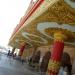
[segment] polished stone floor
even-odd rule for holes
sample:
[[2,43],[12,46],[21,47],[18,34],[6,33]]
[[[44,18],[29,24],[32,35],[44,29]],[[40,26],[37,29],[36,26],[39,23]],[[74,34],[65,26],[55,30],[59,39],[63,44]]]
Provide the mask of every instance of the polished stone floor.
[[26,64],[22,64],[18,61],[14,60],[11,58],[10,58],[3,54],[0,54],[0,75],[39,75],[34,72],[29,70],[28,69]]

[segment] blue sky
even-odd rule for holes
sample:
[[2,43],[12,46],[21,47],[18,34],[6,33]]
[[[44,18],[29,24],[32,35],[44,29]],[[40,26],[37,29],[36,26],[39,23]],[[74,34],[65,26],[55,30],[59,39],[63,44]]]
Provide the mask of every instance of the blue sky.
[[27,8],[31,0],[0,0],[0,45],[3,46],[7,46],[9,39],[14,29],[19,22],[21,17],[24,15]]

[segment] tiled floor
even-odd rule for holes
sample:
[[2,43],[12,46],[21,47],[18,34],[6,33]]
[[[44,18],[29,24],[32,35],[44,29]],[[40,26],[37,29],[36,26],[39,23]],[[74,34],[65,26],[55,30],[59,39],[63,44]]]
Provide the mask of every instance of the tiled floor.
[[22,65],[19,61],[13,60],[12,58],[8,58],[7,56],[1,54],[0,57],[0,75],[37,75],[37,74],[31,71],[26,68],[27,66],[26,65]]

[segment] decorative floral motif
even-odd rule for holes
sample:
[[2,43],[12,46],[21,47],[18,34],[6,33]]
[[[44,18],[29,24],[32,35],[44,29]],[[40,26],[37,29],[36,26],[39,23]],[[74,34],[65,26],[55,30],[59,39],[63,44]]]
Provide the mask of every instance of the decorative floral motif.
[[49,62],[48,69],[56,72],[59,70],[60,66],[60,62],[54,60],[50,60]]

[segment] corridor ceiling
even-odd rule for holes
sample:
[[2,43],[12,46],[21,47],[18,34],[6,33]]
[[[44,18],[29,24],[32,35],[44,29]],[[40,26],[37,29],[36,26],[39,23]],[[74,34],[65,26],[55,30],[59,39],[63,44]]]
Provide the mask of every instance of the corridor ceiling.
[[[22,18],[20,22],[17,26],[13,33],[13,34],[10,39],[9,41],[9,45],[14,46],[12,47],[17,46],[15,47],[19,48],[19,45],[22,43],[20,42],[25,42],[28,46],[29,47],[36,46],[47,45],[52,44],[53,38],[54,40],[53,36],[55,32],[61,32],[67,36],[67,40],[65,40],[65,45],[75,46],[75,0],[38,0],[34,5],[31,10],[27,13],[27,16],[25,14]],[[34,10],[34,11],[32,14],[32,10]],[[35,10],[33,9],[36,8]],[[36,7],[37,5],[37,9]],[[28,18],[26,17],[28,16]]]

